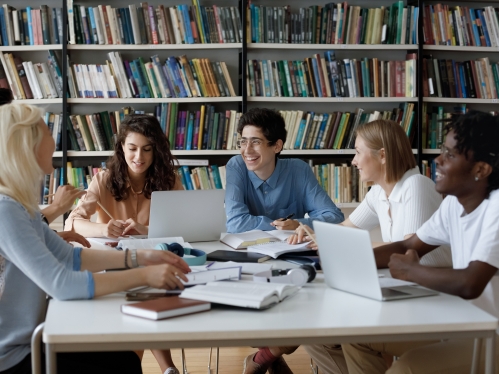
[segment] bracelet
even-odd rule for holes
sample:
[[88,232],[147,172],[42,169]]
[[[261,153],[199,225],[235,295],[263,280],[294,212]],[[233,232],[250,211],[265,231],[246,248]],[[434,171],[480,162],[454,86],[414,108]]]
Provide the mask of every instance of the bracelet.
[[41,218],[43,222],[45,222],[48,226],[49,224],[49,222],[45,215],[42,213],[40,213]]
[[139,266],[137,259],[137,249],[132,249],[130,250],[131,254],[131,258],[132,266],[134,268],[140,267]]
[[131,268],[128,264],[128,253],[129,249],[127,247],[125,250],[125,258],[124,262],[125,266],[126,269],[130,269]]

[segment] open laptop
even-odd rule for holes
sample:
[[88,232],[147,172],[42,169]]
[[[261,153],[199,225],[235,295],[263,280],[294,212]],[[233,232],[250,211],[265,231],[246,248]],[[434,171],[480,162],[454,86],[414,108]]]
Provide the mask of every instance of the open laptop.
[[314,221],[314,229],[316,233],[322,267],[327,285],[332,288],[370,298],[383,301],[437,295],[438,292],[421,287],[412,283],[390,278],[379,278],[377,271],[374,254],[368,231],[346,227],[340,225]]
[[169,191],[156,191],[152,193],[150,215],[149,234],[149,238],[170,237],[181,236],[186,241],[208,241],[219,240],[221,232],[226,232],[226,215],[224,206],[225,190],[221,189],[215,189],[213,190],[191,190]]

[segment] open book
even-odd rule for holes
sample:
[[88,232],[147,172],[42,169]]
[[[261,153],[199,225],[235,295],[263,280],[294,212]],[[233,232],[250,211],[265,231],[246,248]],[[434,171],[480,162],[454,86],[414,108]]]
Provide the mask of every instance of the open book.
[[249,252],[253,252],[262,254],[270,256],[275,259],[282,254],[286,253],[295,252],[299,252],[307,250],[307,246],[310,242],[303,243],[292,245],[286,242],[280,241],[278,242],[272,242],[250,246],[247,250]]
[[177,243],[183,246],[187,246],[182,237],[165,237],[163,238],[141,239],[132,239],[128,238],[119,240],[117,247],[124,250],[125,248],[132,249],[154,249],[157,244],[164,243],[170,244],[173,243]]
[[243,249],[248,247],[254,245],[270,242],[281,241],[286,240],[290,236],[294,234],[294,230],[277,230],[267,231],[257,230],[247,231],[247,232],[231,234],[227,234],[222,237],[220,241],[225,244],[235,249]]
[[181,298],[185,298],[216,303],[248,308],[261,309],[269,308],[288,297],[294,295],[299,291],[299,287],[287,284],[267,283],[239,281],[227,281],[225,282],[210,282],[205,285],[199,285],[184,290],[180,296]]

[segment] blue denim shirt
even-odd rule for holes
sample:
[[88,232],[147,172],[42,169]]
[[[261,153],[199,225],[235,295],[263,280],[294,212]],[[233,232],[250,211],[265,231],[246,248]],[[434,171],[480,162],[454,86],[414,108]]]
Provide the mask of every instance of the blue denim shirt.
[[[266,181],[260,180],[253,171],[248,171],[241,156],[237,155],[230,160],[226,167],[226,192],[225,203],[227,219],[227,231],[231,233],[237,233],[256,229],[263,230],[274,230],[270,223],[277,219],[285,217],[290,214],[295,213],[293,218],[312,227],[312,221],[316,220],[334,223],[341,223],[344,219],[344,215],[335,205],[316,179],[309,165],[300,159],[278,159],[274,172]],[[307,212],[310,218],[303,218]]]

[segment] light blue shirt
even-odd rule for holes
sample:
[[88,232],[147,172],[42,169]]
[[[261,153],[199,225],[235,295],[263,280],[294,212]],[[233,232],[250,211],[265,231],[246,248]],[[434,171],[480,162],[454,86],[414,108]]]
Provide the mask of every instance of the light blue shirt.
[[[275,170],[266,181],[261,180],[253,171],[248,171],[241,156],[237,155],[230,160],[226,166],[226,190],[225,203],[227,219],[227,231],[231,233],[238,233],[256,229],[263,230],[274,230],[270,223],[277,219],[282,218],[294,213],[293,218],[312,227],[312,221],[316,220],[333,223],[341,223],[344,219],[344,215],[335,205],[316,179],[309,165],[300,159],[278,159]],[[307,212],[310,218],[303,218]]]
[[87,271],[81,272],[81,248],[74,248],[63,240],[42,221],[39,212],[32,218],[22,205],[8,196],[0,194],[0,361],[0,372],[8,369],[20,362],[30,351],[30,341],[32,333],[38,324],[44,321],[47,304],[46,294],[61,300],[93,298],[94,293],[94,282],[92,274]]

